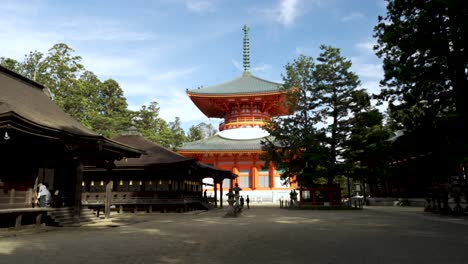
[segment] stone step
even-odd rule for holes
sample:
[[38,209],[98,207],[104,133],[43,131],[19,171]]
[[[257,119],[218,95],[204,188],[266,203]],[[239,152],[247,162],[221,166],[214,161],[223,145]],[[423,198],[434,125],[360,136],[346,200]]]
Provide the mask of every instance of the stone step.
[[[77,225],[74,221],[74,212],[73,208],[56,208],[58,209],[49,210],[48,215],[58,226],[66,226]],[[80,223],[93,223],[101,221],[101,219],[97,217],[96,216],[92,210],[85,208],[84,207],[81,211],[80,216]]]

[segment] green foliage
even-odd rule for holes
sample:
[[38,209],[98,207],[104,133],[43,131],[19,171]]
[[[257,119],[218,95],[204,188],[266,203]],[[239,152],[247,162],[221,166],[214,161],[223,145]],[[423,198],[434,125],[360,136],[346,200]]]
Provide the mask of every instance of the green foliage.
[[141,134],[146,138],[151,141],[166,147],[171,147],[171,143],[172,143],[170,130],[166,121],[159,117],[159,109],[157,101],[152,101],[149,106],[143,105],[140,110],[136,112],[133,121],[136,127]]
[[287,105],[294,114],[289,116],[273,119],[266,128],[272,137],[263,141],[262,146],[266,153],[265,158],[267,162],[272,162],[278,167],[283,169],[282,179],[294,178],[303,186],[324,182],[332,184],[335,178],[346,173],[347,168],[341,159],[351,132],[350,116],[359,110],[370,105],[369,96],[365,92],[355,90],[359,83],[358,77],[350,71],[351,62],[340,55],[339,49],[323,45],[321,47],[322,52],[317,59],[318,63],[314,63],[311,57],[302,56],[285,66],[286,72],[283,89],[287,92]]
[[0,63],[6,67],[49,88],[51,92],[53,100],[66,112],[89,128],[107,137],[113,137],[118,135],[131,125],[131,120],[134,114],[127,109],[127,103],[120,85],[114,80],[110,79],[103,82],[91,71],[87,71],[81,63],[81,57],[73,54],[74,50],[64,43],[60,43],[53,46],[46,55],[37,51],[31,52],[25,56],[24,60],[20,62],[10,58],[0,58]]
[[390,132],[383,124],[384,116],[378,110],[371,106],[369,94],[362,90],[357,90],[354,94],[356,104],[352,112],[352,116],[349,120],[351,130],[343,151],[342,156],[345,160],[344,167],[344,172],[348,177],[368,183],[375,184],[386,179],[389,173],[390,153],[390,143],[388,140],[390,137]]
[[338,167],[338,157],[342,155],[345,143],[350,131],[349,118],[353,107],[361,107],[358,102],[363,99],[355,96],[355,91],[360,82],[356,74],[350,71],[352,63],[341,56],[339,49],[323,45],[321,47],[322,52],[317,59],[320,63],[314,72],[314,85],[316,89],[320,91],[321,95],[320,105],[324,110],[323,116],[326,120],[331,118],[331,123],[325,129],[327,136],[326,142],[329,147],[329,152],[328,183],[331,184],[340,170]]
[[313,85],[313,72],[316,68],[312,58],[304,56],[301,56],[292,63],[288,63],[285,67],[287,75],[283,76],[285,83],[282,89],[288,94],[286,103],[291,111],[296,111],[294,115],[272,119],[270,123],[264,128],[273,136],[262,141],[262,148],[265,152],[265,156],[266,164],[273,162],[277,168],[282,170],[282,180],[294,178],[303,185],[306,185],[313,182],[315,178],[321,177],[325,174],[327,160],[325,159],[327,151],[323,141],[325,135],[314,127],[322,119],[320,114],[322,111],[319,103],[320,95]]
[[194,125],[189,128],[189,132],[187,137],[187,141],[190,142],[210,137],[216,134],[217,130],[213,128],[214,127],[210,124],[203,122],[196,125]]
[[184,131],[181,127],[180,118],[176,117],[174,121],[169,123],[170,137],[170,146],[172,149],[176,149],[182,146],[183,143],[187,141],[187,138]]
[[[443,145],[455,142],[453,151],[458,152],[461,160],[466,152],[466,137],[468,117],[468,80],[467,76],[468,60],[468,14],[468,2],[455,0],[431,0],[413,1],[389,0],[387,7],[387,15],[379,18],[379,23],[374,30],[378,43],[375,47],[378,56],[383,58],[385,74],[381,84],[387,87],[377,97],[382,100],[389,101],[390,115],[396,125],[405,129],[407,134],[413,133],[417,135],[431,134],[433,139]],[[449,141],[438,138],[438,134],[452,137]],[[446,130],[447,125],[458,132],[454,133]]]

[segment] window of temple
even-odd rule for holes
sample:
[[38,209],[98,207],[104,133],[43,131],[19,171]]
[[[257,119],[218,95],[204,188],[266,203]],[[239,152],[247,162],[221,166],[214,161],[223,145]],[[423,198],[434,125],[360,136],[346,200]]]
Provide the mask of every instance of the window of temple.
[[261,170],[260,172],[259,170],[258,183],[258,187],[261,188],[268,188],[270,185],[269,171],[267,170]]
[[223,182],[223,188],[229,188],[233,187],[231,185],[231,180],[229,179],[224,179]]
[[240,170],[239,173],[239,187],[244,188],[249,188],[250,186],[250,170],[246,169],[247,170]]

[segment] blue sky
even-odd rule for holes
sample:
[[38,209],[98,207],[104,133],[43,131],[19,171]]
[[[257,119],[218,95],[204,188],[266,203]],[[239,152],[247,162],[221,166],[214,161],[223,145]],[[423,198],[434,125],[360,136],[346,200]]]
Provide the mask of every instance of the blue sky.
[[186,95],[186,89],[217,84],[242,75],[242,58],[243,24],[249,25],[251,73],[259,77],[273,81],[281,82],[285,64],[292,61],[301,54],[317,57],[321,43],[341,48],[342,54],[353,62],[353,69],[359,76],[363,87],[374,93],[380,89],[378,83],[382,76],[381,62],[373,53],[373,28],[377,23],[377,16],[386,14],[385,2],[381,0],[271,0],[267,1],[237,0],[158,0],[96,1],[92,0],[72,1],[50,0],[0,0],[0,56],[9,57],[21,60],[28,51],[37,50],[45,53],[55,43],[63,42],[75,49],[77,55],[82,56],[82,64],[103,79],[112,78],[118,81],[123,89],[130,108],[135,110],[152,101],[159,102],[161,117],[170,122],[177,116],[181,118],[184,129],[200,122],[210,122],[217,125],[219,120],[208,119],[194,105]]

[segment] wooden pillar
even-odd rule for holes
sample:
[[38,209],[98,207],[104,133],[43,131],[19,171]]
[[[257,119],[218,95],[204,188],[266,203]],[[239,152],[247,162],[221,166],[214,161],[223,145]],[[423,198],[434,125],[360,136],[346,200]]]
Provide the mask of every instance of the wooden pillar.
[[251,170],[252,180],[252,185],[251,187],[252,189],[256,189],[258,186],[258,170],[256,166],[254,166],[254,168],[253,166]]
[[106,219],[110,218],[111,208],[112,203],[112,199],[113,193],[112,194],[113,189],[112,172],[112,167],[113,163],[111,162],[107,164],[107,172],[106,189],[105,208],[104,213],[105,211],[105,217]]
[[[232,170],[232,172],[238,176],[239,175],[239,171],[237,167],[233,167]],[[236,177],[235,179],[232,179],[231,182],[231,188],[235,186],[236,181]]]
[[31,207],[31,202],[33,198],[33,193],[32,188],[28,188],[26,193],[25,200],[25,204],[27,207]]
[[106,219],[110,218],[111,209],[112,201],[113,192],[112,194],[113,185],[113,181],[112,180],[108,180],[106,184],[106,189],[105,208],[105,217]]
[[9,190],[10,193],[9,204],[14,204],[15,193],[15,189],[14,188]]
[[222,209],[223,205],[223,178],[220,182],[220,206]]
[[15,228],[19,228],[21,226],[22,220],[22,214],[20,213],[16,218],[15,224]]
[[39,213],[36,217],[36,225],[39,226],[42,224],[42,213]]
[[270,188],[275,188],[275,169],[272,163],[271,165],[270,163],[269,168],[269,174],[270,184]]
[[82,192],[83,170],[83,165],[79,159],[75,158],[74,162],[75,170],[74,169],[75,177],[75,184],[74,197],[73,220],[75,223],[79,223],[80,221],[81,206]]
[[213,180],[214,186],[213,185],[214,189],[214,195],[215,203],[215,207],[217,207],[217,182],[214,178]]

